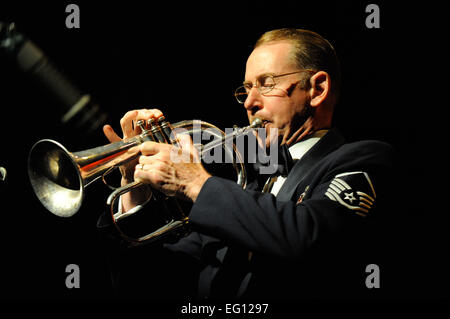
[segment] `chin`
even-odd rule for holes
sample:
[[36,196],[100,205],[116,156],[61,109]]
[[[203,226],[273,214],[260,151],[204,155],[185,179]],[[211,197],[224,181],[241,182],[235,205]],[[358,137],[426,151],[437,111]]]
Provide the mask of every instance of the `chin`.
[[268,122],[265,126],[266,139],[265,140],[266,147],[268,147],[272,144],[274,143],[278,143],[280,135],[281,136],[282,135],[280,129],[274,126],[273,123]]

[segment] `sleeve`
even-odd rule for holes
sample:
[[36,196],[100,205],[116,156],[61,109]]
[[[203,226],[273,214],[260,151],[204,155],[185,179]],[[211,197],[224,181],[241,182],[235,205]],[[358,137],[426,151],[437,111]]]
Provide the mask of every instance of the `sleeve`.
[[164,247],[172,252],[182,255],[187,255],[199,262],[201,258],[202,248],[202,240],[199,233],[193,232],[187,236],[172,244],[166,243],[165,242]]
[[[295,201],[279,201],[271,194],[261,193],[242,189],[232,181],[217,177],[213,177],[207,180],[194,204],[190,214],[191,224],[197,228],[199,232],[215,236],[226,241],[243,246],[252,251],[278,256],[284,258],[300,258],[313,246],[323,242],[323,240],[334,240],[350,230],[359,228],[368,221],[363,215],[364,211],[355,209],[361,206],[356,201],[351,202],[350,191],[344,187],[346,191],[330,196],[337,178],[344,180],[347,185],[354,188],[354,197],[358,196],[356,192],[368,193],[371,185],[365,184],[361,174],[344,175],[349,172],[362,172],[373,178],[380,167],[375,160],[373,165],[365,163],[368,159],[361,156],[362,160],[352,160],[350,165],[345,158],[339,163],[334,163],[312,189],[308,190],[309,194],[301,202]],[[371,206],[370,198],[375,194],[368,194],[366,198],[360,200],[364,209]],[[363,181],[356,183],[356,179]],[[360,169],[365,166],[365,170]],[[343,199],[341,203],[338,199]]]
[[122,196],[120,196],[119,199],[117,206],[118,207],[114,210],[117,211],[114,215],[114,217],[117,221],[121,219],[125,218],[138,212],[145,207],[146,204],[150,201],[151,197],[149,197],[146,201],[139,205],[137,205],[131,209],[124,213],[123,214],[122,207]]

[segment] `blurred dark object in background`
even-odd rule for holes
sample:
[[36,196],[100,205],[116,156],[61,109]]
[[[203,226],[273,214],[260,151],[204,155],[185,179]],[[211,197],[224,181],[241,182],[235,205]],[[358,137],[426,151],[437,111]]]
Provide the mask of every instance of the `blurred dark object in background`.
[[40,48],[23,34],[19,32],[14,22],[8,23],[0,21],[0,50],[4,54],[15,64],[19,70],[31,78],[38,87],[43,89],[47,95],[54,99],[58,107],[42,111],[47,112],[56,112],[59,119],[59,126],[61,126],[68,132],[76,130],[78,138],[90,137],[93,133],[98,134],[98,130],[108,121],[108,115],[95,103],[90,95],[82,93],[66,76],[61,73]]

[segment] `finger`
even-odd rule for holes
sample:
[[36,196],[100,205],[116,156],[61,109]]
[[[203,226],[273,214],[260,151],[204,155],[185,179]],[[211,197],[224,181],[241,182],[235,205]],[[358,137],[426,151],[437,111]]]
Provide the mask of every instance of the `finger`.
[[157,119],[163,115],[162,111],[161,111],[158,109],[139,109],[138,112],[137,119],[147,120],[148,119],[153,118]]
[[[162,116],[164,114],[158,109],[139,109],[136,117],[135,122],[142,120],[146,123],[147,123],[147,120],[151,119],[155,119],[155,120]],[[140,128],[135,126],[135,131],[136,129],[138,134],[140,132]],[[147,126],[146,124],[143,126]]]
[[134,173],[134,180],[137,181],[144,183],[149,184],[156,187],[160,181],[160,179],[157,171],[152,166],[148,165],[137,164]]
[[109,125],[108,124],[103,126],[103,131],[107,139],[112,143],[117,142],[122,140],[116,133],[113,128]]
[[141,164],[137,164],[134,171],[134,180],[143,183],[149,183],[148,173],[143,170],[143,165]]
[[143,165],[147,164],[151,164],[158,160],[158,159],[155,158],[155,156],[149,156],[141,155],[139,158],[138,163]]
[[137,164],[135,168],[135,170],[147,172],[155,172],[159,174],[164,173],[162,172],[167,172],[167,166],[165,163],[158,161],[151,161],[153,162],[142,164]]
[[171,147],[171,145],[167,144],[159,143],[151,141],[147,141],[142,144],[141,143],[140,150],[143,156],[144,155],[148,156],[157,154],[163,150],[169,147]]
[[135,135],[134,132],[133,124],[133,120],[135,120],[137,115],[138,115],[138,110],[133,110],[135,111],[130,111],[125,114],[120,121],[120,123],[124,137],[125,138]]

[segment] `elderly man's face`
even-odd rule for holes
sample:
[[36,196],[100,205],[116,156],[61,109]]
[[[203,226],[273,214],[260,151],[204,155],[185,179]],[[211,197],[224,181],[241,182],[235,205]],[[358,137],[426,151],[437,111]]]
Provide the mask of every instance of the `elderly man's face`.
[[[268,94],[263,95],[255,88],[251,89],[244,104],[250,122],[256,117],[260,118],[268,123],[264,126],[269,136],[271,128],[278,128],[280,134],[285,142],[303,123],[305,111],[309,103],[307,92],[300,88],[299,82],[304,73],[298,73],[281,77],[275,79],[276,85]],[[263,45],[258,47],[252,52],[247,61],[245,77],[245,82],[257,83],[257,81],[262,75],[269,74],[278,75],[298,71],[300,70],[291,59],[289,54],[292,46],[289,42],[276,42]]]

